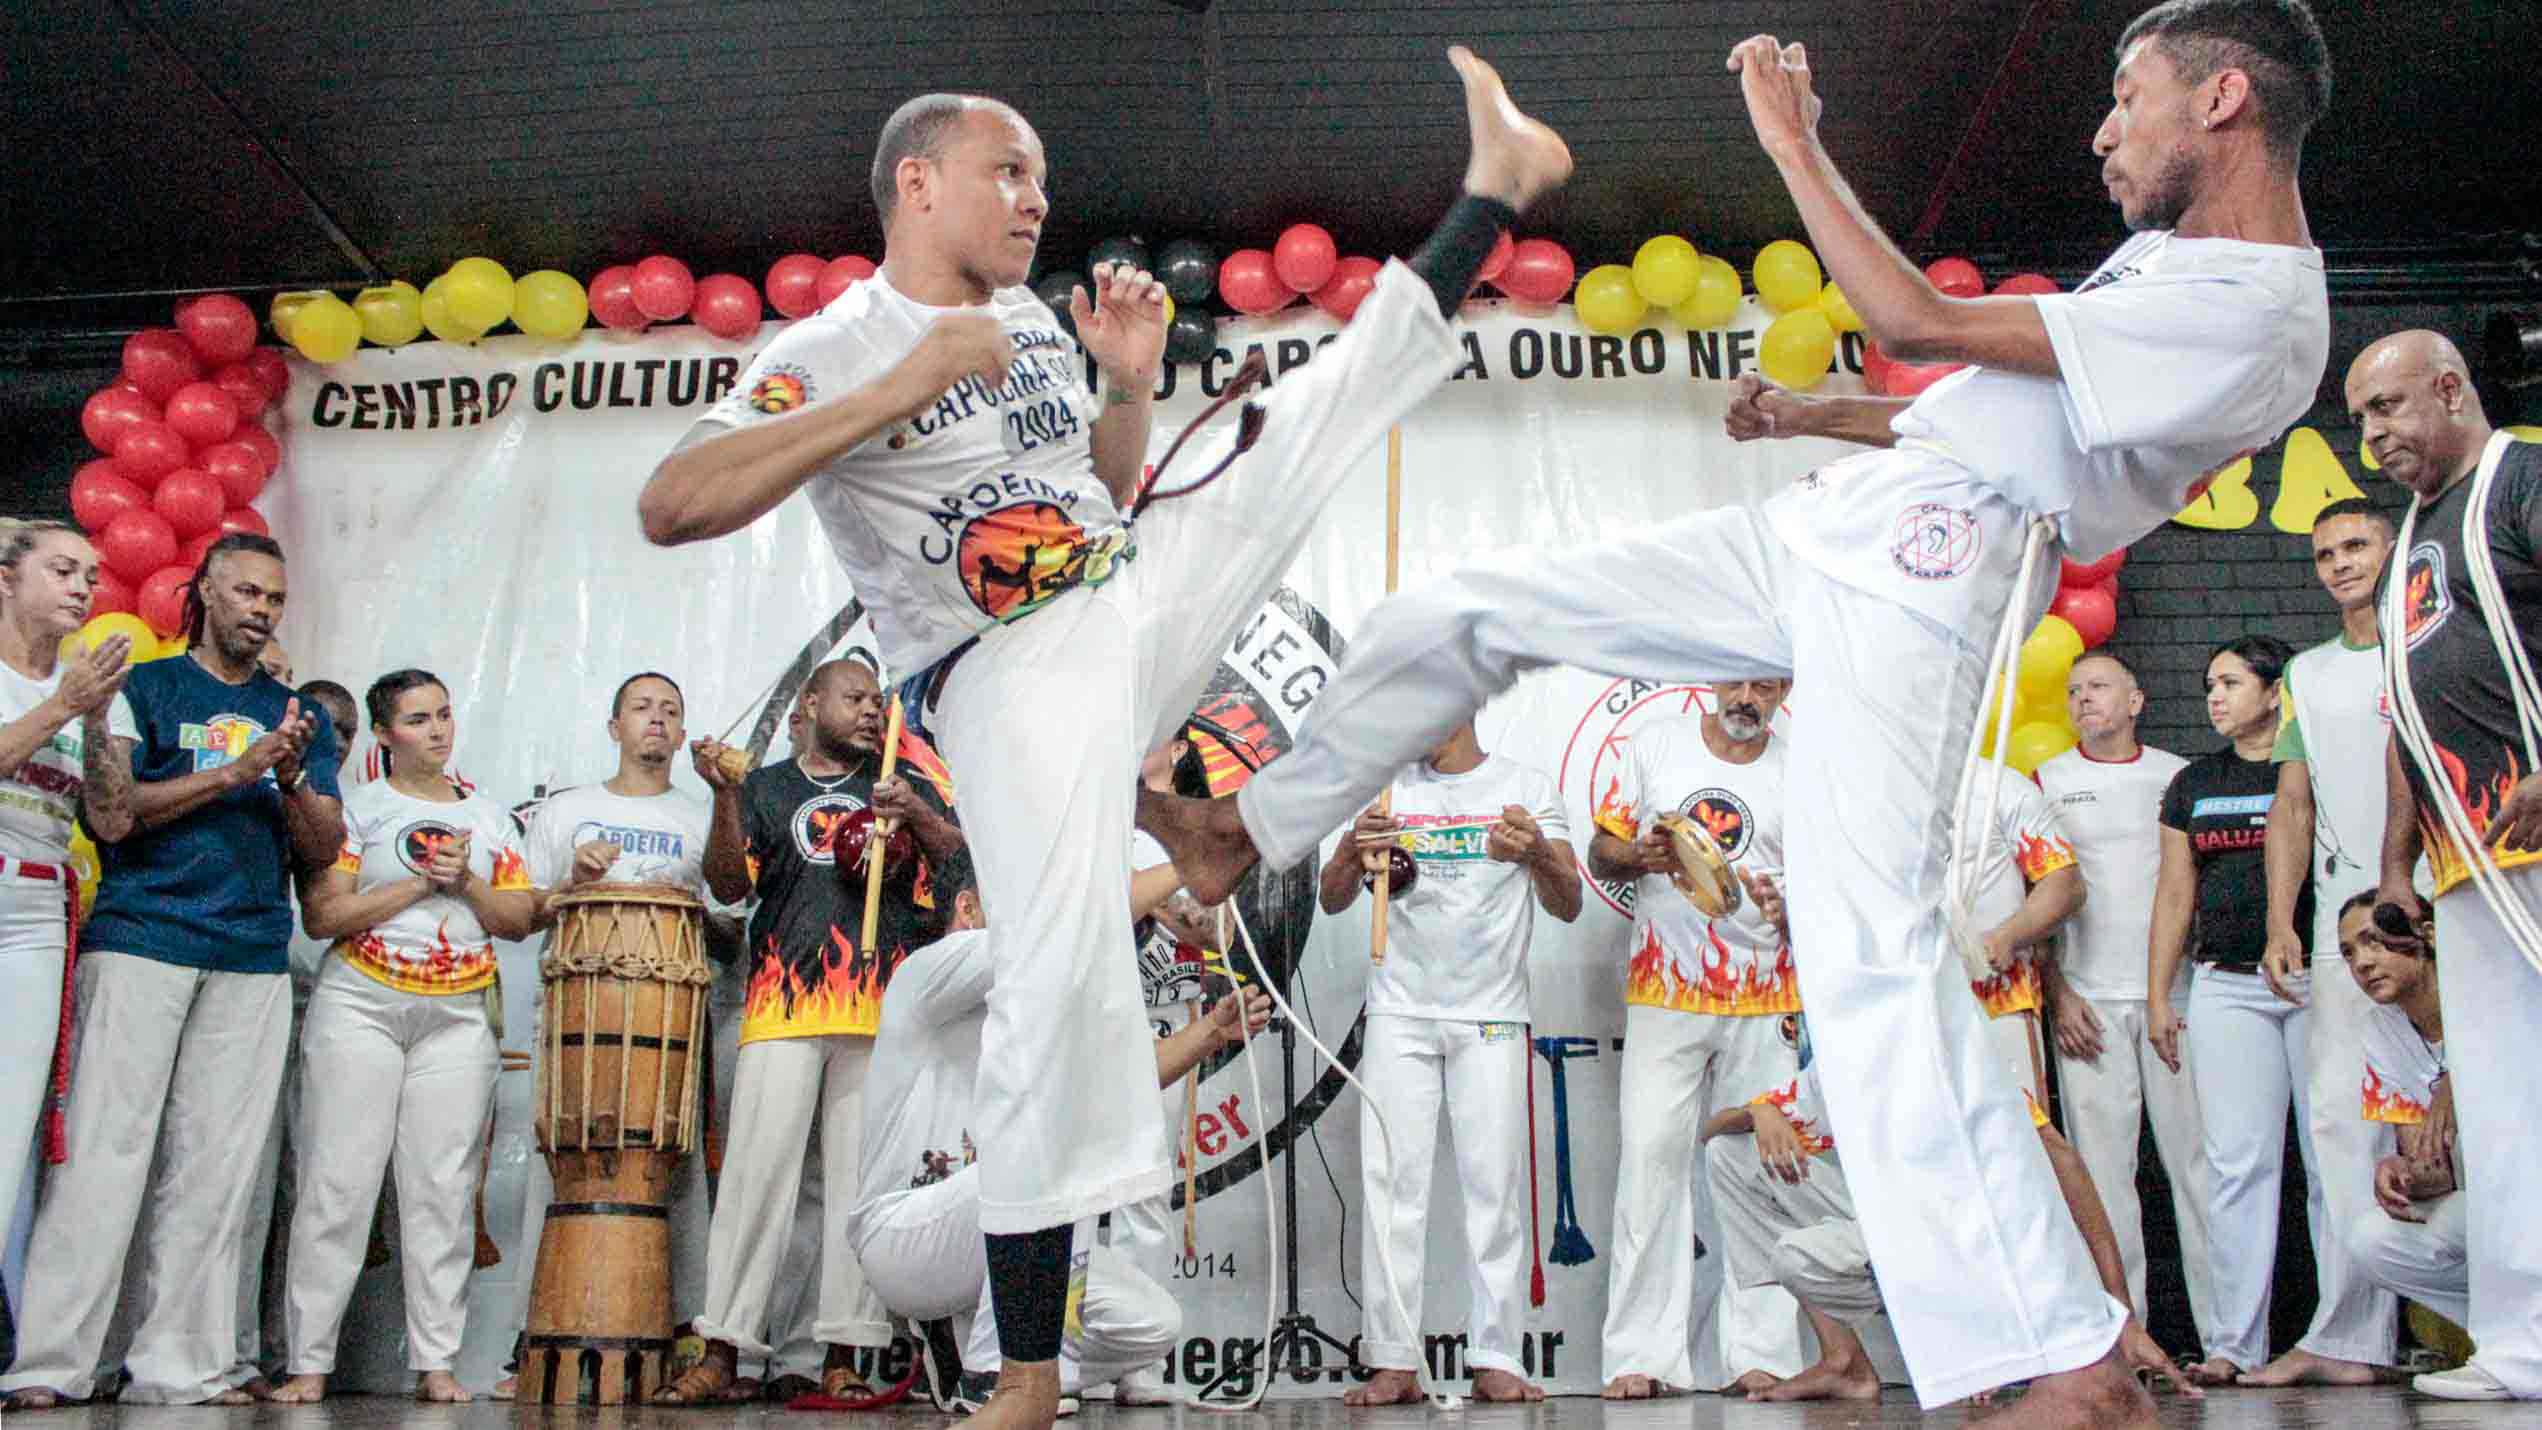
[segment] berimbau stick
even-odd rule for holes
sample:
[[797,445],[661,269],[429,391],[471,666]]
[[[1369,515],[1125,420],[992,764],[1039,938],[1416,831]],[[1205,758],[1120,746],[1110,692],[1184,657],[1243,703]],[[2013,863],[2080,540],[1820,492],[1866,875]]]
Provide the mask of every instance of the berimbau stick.
[[[859,948],[861,953],[872,956],[878,929],[879,903],[885,862],[883,848],[891,834],[896,832],[896,823],[878,818],[872,823],[866,845],[866,887]],[[875,782],[878,786],[894,777],[905,715],[900,700],[895,696],[890,707],[880,770]]]
[[[1402,434],[1399,426],[1390,427],[1387,436],[1387,468],[1384,584],[1386,595],[1394,594],[1398,585],[1402,475]],[[1391,888],[1391,857],[1375,873],[1371,944],[1372,965],[1381,966],[1385,961]],[[1391,816],[1391,786],[1380,795],[1379,810],[1382,816]]]

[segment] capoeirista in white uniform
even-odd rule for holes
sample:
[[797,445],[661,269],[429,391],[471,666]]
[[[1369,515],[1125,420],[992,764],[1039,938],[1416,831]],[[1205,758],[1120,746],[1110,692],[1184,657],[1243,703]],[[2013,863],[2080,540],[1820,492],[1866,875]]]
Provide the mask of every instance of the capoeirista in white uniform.
[[[2024,910],[2042,882],[2079,866],[2072,846],[2063,835],[2054,810],[2034,782],[2008,772],[2001,787],[1993,825],[1987,830],[1979,856],[1979,880],[1972,906],[1972,926],[1982,934],[1996,930]],[[2007,950],[2008,964],[1970,987],[1987,1016],[1986,1032],[2004,1076],[2035,1100],[2044,1099],[2044,1049],[2040,1044],[2042,941]]]
[[[2137,1179],[2141,1128],[2148,1119],[2169,1186],[2192,1318],[2202,1342],[2210,1328],[2205,1175],[2200,1150],[2202,1130],[2185,1041],[2182,1070],[2174,1074],[2155,1053],[2146,1034],[2148,949],[2154,888],[2160,865],[2160,809],[2164,791],[2185,761],[2168,751],[2136,744],[2133,758],[2098,760],[2077,747],[2040,764],[2035,775],[2091,887],[2085,904],[2060,932],[2057,970],[2064,996],[2084,1001],[2100,1029],[2100,1053],[2090,1058],[2058,1054],[2059,1088],[2066,1131],[2090,1174],[2112,1223],[2136,1315],[2145,1319],[2145,1246]],[[2186,976],[2175,992],[2175,1005],[2186,1006]]]
[[[1619,1095],[1620,1149],[1602,1356],[1606,1382],[1639,1374],[1671,1388],[1713,1388],[1754,1369],[1785,1378],[1801,1370],[1798,1309],[1787,1292],[1724,1262],[1743,1245],[1719,1235],[1720,1207],[1708,1196],[1700,1209],[1687,1188],[1701,1170],[1698,1130],[1712,1113],[1795,1074],[1795,1055],[1778,1031],[1783,1015],[1798,1012],[1802,1002],[1791,948],[1751,899],[1718,919],[1702,913],[1661,873],[1644,873],[1631,886],[1634,922],[1624,980],[1625,1036]],[[1779,877],[1783,860],[1785,743],[1764,730],[1751,760],[1725,760],[1706,743],[1707,716],[1688,715],[1639,725],[1625,745],[1618,772],[1598,790],[1593,815],[1599,832],[1633,844],[1665,814],[1679,814],[1711,832],[1734,868]],[[1725,1254],[1696,1259],[1697,1239]]]
[[1986,639],[2009,604],[2037,611],[2055,576],[2053,552],[2030,590],[2014,590],[2028,521],[2044,517],[2078,559],[2109,552],[2170,519],[2220,467],[2273,440],[2310,407],[2327,354],[2327,297],[2317,249],[2147,231],[2132,237],[2075,292],[2033,298],[2058,376],[1969,367],[1931,386],[1889,424],[1896,444],[1812,471],[1763,507],[1700,511],[1591,549],[1510,554],[1383,603],[1371,614],[1291,752],[1261,771],[1237,797],[1245,835],[1270,867],[1295,864],[1415,757],[1527,670],[1560,663],[1610,675],[1683,681],[1791,675],[1813,711],[1789,735],[1787,870],[1794,943],[1839,1135],[1858,1178],[1883,1191],[1862,1209],[1866,1239],[1898,1295],[1896,1325],[1923,1403],[1936,1406],[2003,1383],[2091,1366],[2116,1344],[2125,1310],[2103,1293],[2016,1094],[1993,1069],[1944,917],[1942,822],[1982,697]]
[[[2421,1303],[2459,1327],[2469,1323],[2469,1202],[2460,1188],[2412,1203],[2418,1220],[2400,1220],[2373,1203],[2369,1185],[2368,1205],[2343,1227],[2351,1253],[2377,1288]],[[2424,1123],[2447,1071],[2443,1041],[2426,1038],[2399,1006],[2369,1006],[2362,1027],[2363,1076],[2353,1105],[2343,1100],[2342,1107],[2389,1137],[2394,1129]]]
[[[1393,902],[1386,959],[1370,973],[1361,1081],[1386,1120],[1384,1137],[1374,1116],[1360,1119],[1365,1208],[1362,1285],[1369,1288],[1359,1363],[1377,1370],[1412,1371],[1421,1365],[1422,1270],[1431,1221],[1444,1210],[1430,1196],[1440,1115],[1447,1113],[1464,1219],[1471,1304],[1467,1361],[1474,1369],[1524,1376],[1521,1341],[1528,1284],[1527,1120],[1530,998],[1527,959],[1538,902],[1527,867],[1490,857],[1489,836],[1509,805],[1526,809],[1544,843],[1568,840],[1567,816],[1552,780],[1504,755],[1485,755],[1471,768],[1447,774],[1425,761],[1403,771],[1394,782],[1392,813],[1419,875]],[[1379,1239],[1388,1239],[1395,1278],[1390,1283]]]

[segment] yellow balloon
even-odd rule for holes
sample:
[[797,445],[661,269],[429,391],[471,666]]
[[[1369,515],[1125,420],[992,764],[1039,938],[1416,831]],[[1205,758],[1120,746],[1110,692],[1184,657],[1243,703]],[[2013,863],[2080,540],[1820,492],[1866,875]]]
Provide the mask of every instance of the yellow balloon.
[[1689,328],[1710,329],[1723,327],[1735,317],[1743,291],[1742,282],[1736,269],[1725,260],[1713,255],[1701,255],[1698,260],[1697,282],[1693,294],[1674,307],[1675,316]]
[[324,364],[340,361],[352,354],[360,344],[363,323],[352,307],[331,293],[319,293],[301,307],[293,323],[292,346],[312,362]]
[[1824,380],[1836,349],[1836,333],[1827,316],[1812,307],[1781,314],[1767,327],[1760,342],[1759,363],[1767,378],[1792,390],[1809,390]]
[[512,316],[515,283],[505,267],[489,258],[472,257],[459,260],[445,275],[445,302],[453,319],[482,333],[493,328]]
[[524,333],[550,340],[569,340],[583,330],[588,316],[588,300],[581,283],[568,274],[553,270],[540,270],[523,275],[513,285],[512,320]]
[[1575,309],[1582,323],[1593,331],[1604,334],[1618,334],[1631,331],[1641,320],[1648,307],[1634,285],[1632,270],[1622,265],[1606,264],[1592,269],[1580,279],[1574,298]]
[[321,295],[322,290],[305,290],[279,293],[274,297],[269,308],[269,320],[278,337],[285,343],[291,342],[297,315],[306,304]]
[[1753,269],[1755,289],[1770,311],[1779,314],[1812,305],[1820,295],[1823,277],[1818,261],[1807,246],[1791,238],[1771,242],[1759,252]]
[[356,297],[353,306],[361,324],[363,337],[375,345],[393,348],[414,340],[423,330],[419,292],[413,285],[402,280],[394,280],[386,285],[364,289]]
[[1633,283],[1641,298],[1651,307],[1672,308],[1695,295],[1701,264],[1696,248],[1690,242],[1676,235],[1660,235],[1647,240],[1638,250],[1631,268]]
[[102,872],[102,863],[96,847],[84,828],[74,826],[70,846],[70,862],[76,876],[80,914],[84,920],[94,904],[97,886]]
[[2078,744],[2077,736],[2063,725],[2035,722],[2017,726],[2011,733],[2006,763],[2024,775],[2032,775],[2041,764]]
[[157,649],[158,641],[156,635],[142,618],[135,614],[117,611],[97,615],[62,640],[57,649],[57,656],[64,660],[84,657],[96,650],[105,640],[117,635],[126,636],[131,642],[129,661],[136,663],[150,659]]
[[422,324],[437,340],[464,344],[473,343],[483,336],[484,329],[460,321],[447,305],[447,274],[432,280],[423,288],[419,301],[419,313]]
[[1835,331],[1839,333],[1860,332],[1864,326],[1858,314],[1837,284],[1831,281],[1825,285],[1817,301],[1817,309],[1825,314]]
[[190,648],[190,642],[181,635],[160,640],[156,652],[148,659],[159,660],[184,655]]
[[2060,616],[2046,615],[2020,648],[2018,680],[2023,696],[2033,702],[2035,708],[2046,709],[2062,697],[2072,664],[2083,652],[2085,646],[2077,628]]

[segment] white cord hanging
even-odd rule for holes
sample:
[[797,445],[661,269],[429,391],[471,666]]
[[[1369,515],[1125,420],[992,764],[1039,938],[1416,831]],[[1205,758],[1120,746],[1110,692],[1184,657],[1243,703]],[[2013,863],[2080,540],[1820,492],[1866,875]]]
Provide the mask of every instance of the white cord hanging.
[[[1971,730],[1959,776],[1952,817],[1950,850],[1945,872],[1946,914],[1953,943],[1972,982],[1981,982],[1997,973],[1985,954],[1982,931],[1975,927],[1974,909],[1977,893],[1985,881],[1985,855],[2000,798],[2013,721],[2014,680],[2023,623],[2041,557],[2054,539],[2054,527],[2044,518],[2034,517],[2028,522],[2018,575],[1992,640],[1978,717]],[[1988,728],[1984,699],[1993,698],[1995,757],[1989,762],[1983,754]],[[1985,786],[1982,806],[1976,805],[1976,789],[1982,773]]]

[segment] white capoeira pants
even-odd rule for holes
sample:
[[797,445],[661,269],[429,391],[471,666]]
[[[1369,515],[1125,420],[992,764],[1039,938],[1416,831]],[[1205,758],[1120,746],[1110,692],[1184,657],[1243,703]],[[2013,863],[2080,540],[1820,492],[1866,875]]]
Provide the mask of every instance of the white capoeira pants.
[[1836,1160],[1821,1155],[1807,1159],[1807,1176],[1797,1184],[1784,1183],[1764,1166],[1752,1135],[1724,1135],[1705,1145],[1706,1181],[1722,1207],[1726,1248],[1736,1256],[1740,1275],[1750,1286],[1776,1286],[1827,1316],[1858,1330],[1876,1321],[1884,1308],[1844,1170]]
[[[1170,1192],[1119,1207],[1111,1213],[1109,1246],[1142,1274],[1159,1286],[1171,1285],[1174,1264],[1183,1254],[1183,1215],[1174,1206]],[[1161,1091],[1162,1131],[1167,1155],[1179,1172],[1186,1126],[1184,1083],[1180,1080]],[[1180,1014],[1173,1015],[1179,1025]]]
[[[2542,1219],[2532,1214],[2531,1198],[2542,1183],[2542,1139],[2532,1132],[2533,1109],[2542,1103],[2536,1051],[2542,1048],[2542,979],[2476,889],[2467,882],[2435,900],[2445,948],[2440,994],[2468,1200],[2469,1321],[2461,1323],[2478,1348],[2472,1360],[2520,1398],[2542,1398]],[[2509,893],[2530,910],[2542,910],[2542,866],[2525,866],[2505,873]]]
[[[2194,1077],[2194,1053],[2184,1040],[2181,1072],[2174,1074],[2158,1057],[2147,1038],[2145,1000],[2088,999],[2101,1027],[2102,1052],[2090,1060],[2057,1055],[2065,1132],[2089,1172],[2112,1224],[2138,1320],[2146,1319],[2146,1263],[2142,1211],[2137,1189],[2141,1126],[2148,1118],[2171,1192],[2189,1304],[2202,1347],[2212,1333],[2210,1253],[2207,1234],[2208,1190]],[[2187,1007],[2185,984],[2175,1006]]]
[[[772,1296],[787,1273],[785,1252],[798,1209],[808,1130],[818,1117],[822,1184],[829,1193],[843,1194],[859,1185],[864,1088],[873,1045],[870,1037],[842,1036],[759,1039],[740,1048],[724,1165],[709,1238],[707,1294],[694,1328],[705,1338],[731,1343],[744,1356],[768,1356]],[[848,1245],[839,1217],[829,1216],[821,1227],[819,1312],[813,1332],[823,1344],[884,1347],[893,1339],[890,1321]]]
[[[1165,1191],[1172,1172],[1159,1134],[1149,1021],[1135,962],[1120,856],[1131,835],[1135,770],[1148,747],[1185,719],[1242,625],[1262,609],[1332,495],[1362,471],[1360,457],[1453,370],[1459,350],[1428,286],[1398,262],[1389,264],[1341,337],[1265,395],[1261,438],[1220,481],[1191,496],[1159,503],[1137,522],[1137,552],[1101,587],[1072,589],[1023,619],[988,630],[953,669],[931,722],[946,761],[961,772],[967,831],[999,970],[989,1001],[974,1113],[984,1232],[1010,1235],[1066,1224]],[[1166,480],[1205,472],[1235,440],[1232,417],[1188,445]]]
[[289,1027],[289,988],[285,975],[206,972],[114,951],[82,950],[67,1129],[70,1158],[47,1178],[30,1247],[24,1313],[17,1321],[17,1355],[0,1392],[45,1386],[77,1400],[89,1397],[143,1201],[152,1203],[152,1222],[143,1243],[138,1325],[125,1360],[128,1402],[194,1404],[226,1391],[235,1351],[238,1271],[254,1169],[251,1151],[264,1141],[277,1093]]
[[311,999],[303,1031],[298,1182],[285,1294],[290,1374],[332,1374],[343,1317],[361,1270],[382,1179],[393,1167],[398,1204],[408,1366],[417,1373],[453,1370],[465,1329],[467,1282],[473,1269],[475,1192],[498,1056],[480,994],[422,995],[392,989],[338,959],[328,964]]
[[[1777,1016],[1725,1016],[1628,1005],[1619,1092],[1620,1147],[1602,1354],[1605,1381],[1639,1373],[1671,1387],[1710,1389],[1752,1369],[1787,1378],[1802,1369],[1798,1309],[1787,1292],[1743,1274],[1752,1269],[1727,1263],[1746,1243],[1731,1240],[1721,1224],[1731,1209],[1710,1197],[1713,1255],[1696,1260],[1702,1166],[1701,1125],[1714,1113],[1790,1081],[1797,1073],[1797,1054],[1782,1040]],[[1698,1375],[1691,1342],[1697,1324],[1708,1322],[1717,1351],[1718,1378]],[[1698,1316],[1698,1303],[1708,1292],[1713,1314]]]
[[1986,1018],[1986,1040],[2003,1076],[2012,1081],[2010,1085],[2027,1093],[2042,1107],[2046,1105],[2042,1062],[2044,1054],[2039,1016],[2035,1011],[2025,1010]]
[[2316,1312],[2298,1348],[2329,1358],[2381,1365],[2395,1361],[2399,1314],[2398,1299],[2368,1277],[2342,1231],[2368,1212],[2380,1215],[2372,1197],[2373,1168],[2397,1145],[2392,1127],[2359,1116],[2366,1018],[2373,1006],[2337,952],[2336,911],[2354,887],[2316,886],[2317,924],[2306,1014],[2307,1123],[2314,1175],[2312,1236],[2319,1290]]
[[[2251,1371],[2268,1361],[2270,1306],[2280,1214],[2285,1126],[2291,1097],[2298,1129],[2307,1128],[2310,1095],[2305,1078],[2308,1011],[2278,998],[2259,976],[2201,966],[2194,970],[2184,1040],[2201,1075],[2195,1079],[2202,1125],[2201,1149],[2209,1195],[2208,1224],[2214,1323],[2205,1336],[2205,1353]],[[2324,1215],[2319,1171],[2307,1135],[2299,1138],[2310,1187],[2308,1211],[2317,1227]]]
[[2460,1327],[2470,1317],[2468,1248],[2469,1204],[2466,1194],[2456,1191],[2417,1205],[2425,1222],[2396,1221],[2378,1207],[2371,1207],[2348,1225],[2347,1246],[2363,1272],[2380,1292],[2420,1303]]
[[[1385,1136],[1374,1116],[1361,1117],[1364,1217],[1362,1272],[1366,1320],[1357,1360],[1371,1369],[1418,1370],[1423,1364],[1421,1326],[1427,1230],[1439,1208],[1430,1198],[1441,1113],[1444,1105],[1463,1207],[1471,1311],[1467,1360],[1472,1367],[1525,1375],[1522,1340],[1529,1285],[1526,1115],[1530,1046],[1527,1024],[1419,1018],[1370,1013],[1358,1075],[1385,1118]],[[1379,1238],[1386,1238],[1396,1276],[1389,1278]]]
[[[889,1313],[917,1322],[953,1319],[965,1371],[993,1373],[1000,1367],[979,1215],[977,1166],[963,1168],[947,1180],[889,1196],[855,1210],[846,1225],[849,1243]],[[1100,1385],[1158,1364],[1171,1351],[1181,1335],[1182,1316],[1176,1300],[1114,1248],[1094,1245],[1089,1222],[1078,1225],[1074,1247],[1086,1273],[1075,1313],[1063,1333],[1062,1361],[1080,1385]]]
[[[38,1164],[40,1147],[36,1136],[50,1088],[59,1022],[66,940],[65,895],[61,884],[0,874],[0,1218],[13,1218]],[[23,1311],[16,1284],[8,1287],[12,1308]]]
[[[1831,718],[1801,722],[1790,734],[1786,866],[1799,971],[1836,1136],[1853,1174],[1883,1193],[1862,1207],[1864,1236],[1897,1295],[1896,1329],[1926,1406],[2096,1362],[2114,1347],[2127,1311],[2103,1292],[2018,1091],[2004,1085],[1944,918],[1945,824],[1987,664],[1979,639],[1831,579],[1789,552],[1756,510],[1728,507],[1694,513],[1590,549],[1509,555],[1380,604],[1356,634],[1340,672],[1319,696],[1298,746],[1255,776],[1238,798],[1246,827],[1270,867],[1303,861],[1408,764],[1528,670],[1563,663],[1601,674],[1687,682],[1791,676]],[[1876,464],[1850,480],[1878,483]]]

